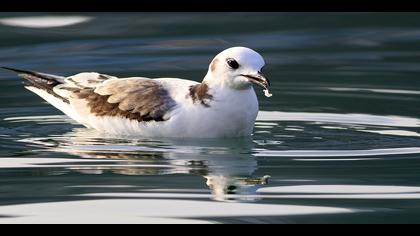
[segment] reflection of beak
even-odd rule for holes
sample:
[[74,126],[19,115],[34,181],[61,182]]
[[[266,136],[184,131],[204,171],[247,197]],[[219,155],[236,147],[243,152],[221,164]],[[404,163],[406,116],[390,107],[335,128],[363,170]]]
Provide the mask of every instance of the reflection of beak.
[[268,89],[270,85],[270,81],[261,73],[260,72],[256,74],[242,74],[242,76],[246,77],[250,82],[260,86],[264,88],[264,89]]

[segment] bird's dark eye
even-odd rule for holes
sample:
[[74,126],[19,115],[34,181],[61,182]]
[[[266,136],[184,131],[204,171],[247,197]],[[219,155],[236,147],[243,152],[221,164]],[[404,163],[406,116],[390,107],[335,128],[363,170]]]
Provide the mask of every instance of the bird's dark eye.
[[239,68],[239,64],[238,63],[235,59],[229,58],[227,59],[227,63],[231,68],[235,69]]

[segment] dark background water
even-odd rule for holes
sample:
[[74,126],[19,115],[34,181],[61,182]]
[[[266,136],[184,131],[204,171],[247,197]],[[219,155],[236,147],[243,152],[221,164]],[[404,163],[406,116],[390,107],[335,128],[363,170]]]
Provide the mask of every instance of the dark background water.
[[[255,135],[250,139],[208,140],[128,139],[104,136],[74,123],[35,95],[24,89],[18,77],[6,71],[0,71],[0,222],[111,222],[248,223],[417,223],[420,216],[420,113],[419,108],[420,14],[416,13],[73,13],[0,13],[0,65],[15,67],[62,75],[70,75],[85,71],[95,71],[118,76],[177,77],[199,81],[204,77],[209,63],[216,54],[226,48],[239,45],[249,47],[261,53],[266,60],[265,74],[272,80],[274,97],[267,99],[259,90],[260,110]],[[46,23],[45,27],[28,26],[28,23]],[[37,17],[25,21],[15,17]]]

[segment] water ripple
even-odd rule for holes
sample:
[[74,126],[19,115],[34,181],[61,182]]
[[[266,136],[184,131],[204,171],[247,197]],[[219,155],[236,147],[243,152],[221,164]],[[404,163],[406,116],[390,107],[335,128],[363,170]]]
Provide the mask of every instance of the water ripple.
[[381,149],[359,150],[287,150],[283,151],[273,150],[265,150],[259,151],[254,155],[259,156],[264,156],[287,157],[355,157],[374,156],[395,155],[420,154],[420,147],[412,147],[410,148],[397,148]]
[[258,121],[299,121],[322,122],[330,123],[351,124],[358,124],[378,126],[401,127],[420,127],[420,119],[409,117],[397,116],[387,115],[389,116],[384,116],[365,114],[347,114],[325,113],[292,112],[266,111],[260,111],[257,118]]

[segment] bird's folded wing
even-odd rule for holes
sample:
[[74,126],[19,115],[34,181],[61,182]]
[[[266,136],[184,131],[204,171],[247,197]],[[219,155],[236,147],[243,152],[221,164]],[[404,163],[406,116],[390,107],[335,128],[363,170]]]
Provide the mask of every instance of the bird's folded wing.
[[56,88],[57,92],[66,93],[72,107],[82,119],[87,119],[82,123],[88,123],[92,116],[99,117],[113,117],[117,116],[141,122],[156,121],[164,121],[169,119],[169,111],[175,107],[176,103],[170,96],[168,92],[159,81],[146,78],[133,78],[119,79],[115,77],[93,73],[83,73],[66,79],[66,83]]

